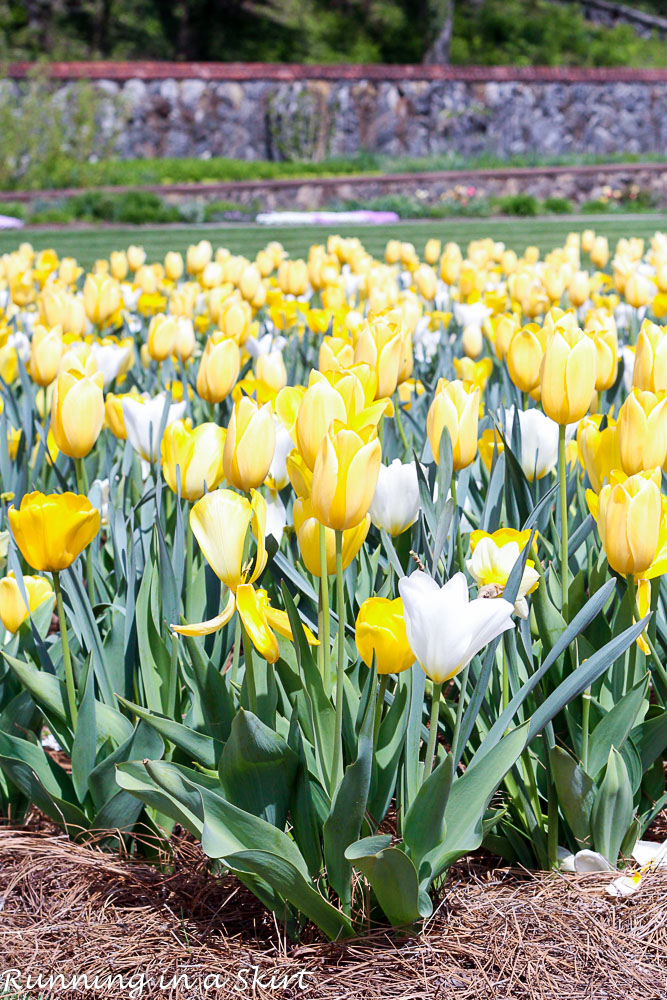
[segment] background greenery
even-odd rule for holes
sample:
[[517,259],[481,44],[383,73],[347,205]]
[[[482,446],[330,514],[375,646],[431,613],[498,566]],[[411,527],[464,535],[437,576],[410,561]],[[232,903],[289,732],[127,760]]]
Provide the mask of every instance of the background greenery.
[[[185,251],[189,244],[208,238],[214,246],[234,247],[234,252],[252,257],[271,239],[280,240],[291,255],[306,256],[311,244],[325,241],[329,231],[326,227],[308,226],[295,227],[233,226],[210,226],[147,228],[130,228],[110,227],[100,230],[66,228],[0,232],[0,253],[12,251],[24,240],[29,240],[37,250],[54,247],[61,256],[75,256],[83,266],[89,267],[97,257],[107,257],[112,250],[135,243],[143,245],[150,259],[159,259],[169,250]],[[416,221],[383,226],[336,226],[342,236],[358,236],[371,254],[382,256],[387,239],[394,238],[413,242],[420,254],[430,236],[467,245],[470,240],[491,237],[522,253],[528,245],[537,245],[542,253],[561,245],[569,231],[589,226],[601,235],[606,235],[612,244],[629,233],[646,238],[665,226],[665,215],[659,215],[567,216],[560,218],[536,218],[504,220],[484,219],[461,219],[454,222]]]
[[[0,59],[94,59],[98,58],[280,61],[295,62],[421,62],[449,8],[446,0],[177,0],[29,0],[0,0]],[[455,0],[450,58],[456,64],[667,66],[667,46],[657,38],[641,39],[628,24],[608,29],[584,20],[578,3],[564,5],[543,0]],[[625,0],[625,4],[664,14],[664,0]]]

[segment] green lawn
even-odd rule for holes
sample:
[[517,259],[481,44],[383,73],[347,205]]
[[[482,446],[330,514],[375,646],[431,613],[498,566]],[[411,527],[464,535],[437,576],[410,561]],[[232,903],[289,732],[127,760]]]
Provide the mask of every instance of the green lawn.
[[168,249],[185,251],[188,245],[203,238],[209,239],[215,248],[225,246],[236,253],[252,256],[270,240],[280,240],[291,255],[305,255],[311,244],[325,241],[331,230],[346,236],[357,234],[371,254],[380,255],[389,237],[412,241],[420,253],[427,239],[435,237],[465,245],[471,240],[489,236],[522,253],[527,245],[536,244],[543,253],[561,244],[570,231],[591,228],[608,237],[612,245],[622,236],[650,237],[657,229],[667,230],[667,213],[655,214],[545,217],[525,219],[460,219],[429,221],[407,221],[385,226],[327,227],[323,226],[277,227],[223,225],[41,229],[0,232],[0,254],[11,251],[28,239],[36,249],[55,247],[59,254],[76,257],[83,266],[89,266],[96,258],[108,256],[112,249],[124,248],[133,243],[143,245],[150,260],[161,259]]

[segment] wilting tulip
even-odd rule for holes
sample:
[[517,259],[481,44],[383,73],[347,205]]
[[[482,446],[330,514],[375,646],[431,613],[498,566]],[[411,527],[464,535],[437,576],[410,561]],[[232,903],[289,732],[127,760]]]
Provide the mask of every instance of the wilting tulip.
[[514,609],[512,604],[503,598],[469,600],[467,583],[463,573],[457,573],[442,587],[424,572],[418,570],[399,581],[399,592],[403,601],[407,638],[413,654],[431,680],[438,684],[444,683],[458,674],[482,648],[503,632],[513,627],[512,614]]
[[596,347],[592,340],[575,326],[559,322],[546,345],[541,374],[541,401],[545,414],[559,424],[573,423],[582,418],[588,411],[592,401],[597,377]]
[[[316,577],[320,577],[320,530],[322,526],[313,513],[312,504],[309,498],[298,497],[294,502],[292,516],[302,559],[307,570]],[[344,571],[357,555],[366,538],[371,522],[368,514],[357,526],[343,531],[342,548],[342,563]],[[324,526],[326,561],[326,575],[333,575],[336,570],[335,531]]]
[[618,441],[622,468],[626,475],[631,475],[663,465],[667,456],[667,395],[633,389],[621,407],[618,419]]
[[544,354],[544,337],[540,328],[535,324],[528,324],[513,335],[507,348],[505,357],[510,377],[513,382],[521,392],[530,393],[539,385],[541,367]]
[[368,427],[359,432],[342,425],[339,430],[334,423],[322,441],[314,466],[311,497],[314,514],[322,524],[335,530],[352,528],[363,520],[368,512],[376,488],[381,462],[381,446],[374,427]]
[[667,328],[663,328],[645,319],[641,327],[637,341],[632,379],[633,386],[640,389],[656,392],[667,390]]
[[458,380],[450,381],[439,379],[434,398],[427,415],[427,432],[434,459],[438,464],[440,444],[443,430],[447,426],[451,441],[453,454],[453,468],[457,471],[469,465],[475,458],[477,451],[477,442],[480,390]]
[[417,519],[421,505],[417,472],[414,463],[402,464],[400,459],[396,459],[388,466],[380,466],[377,486],[369,509],[372,522],[377,527],[386,531],[394,537],[408,529]]
[[77,459],[85,457],[92,449],[101,431],[104,421],[103,374],[98,372],[91,377],[83,376],[75,372],[66,372],[59,375],[56,382],[52,400],[51,419],[51,427],[58,449],[70,457]]
[[55,327],[50,329],[40,326],[36,326],[33,332],[31,344],[30,373],[34,382],[43,387],[50,385],[57,376],[64,349],[61,327]]
[[600,430],[600,417],[586,417],[580,422],[577,434],[577,443],[580,460],[588,475],[592,488],[598,494],[605,482],[609,482],[612,471],[621,468],[618,429],[615,421],[610,417],[606,429]]
[[86,278],[83,289],[84,301],[84,307],[86,315],[91,322],[102,326],[119,308],[121,303],[121,297],[119,285],[115,280],[103,274],[99,275],[90,273]]
[[196,383],[197,393],[209,403],[219,403],[227,397],[237,381],[240,369],[240,353],[239,348],[235,341],[222,335],[214,335],[207,340],[200,362]]
[[166,316],[162,314],[157,314],[152,319],[149,326],[147,344],[150,357],[155,361],[159,363],[164,361],[172,355],[175,351],[178,328],[178,319],[173,316]]
[[393,600],[379,597],[371,597],[361,604],[355,625],[355,642],[362,660],[370,669],[375,661],[378,674],[398,673],[411,668],[415,658],[408,642],[402,601],[400,597]]
[[58,572],[67,568],[88,545],[97,534],[100,527],[100,514],[86,497],[70,493],[46,495],[38,491],[24,495],[18,510],[12,506],[8,511],[9,524],[17,545],[27,563],[37,571]]
[[[167,398],[162,394],[149,398],[139,397],[134,399],[129,393],[122,397],[122,412],[127,438],[135,451],[146,461],[154,461],[158,458],[160,442],[158,438]],[[186,405],[184,401],[169,405],[166,426],[183,417]]]
[[162,442],[162,466],[166,482],[172,491],[176,494],[180,469],[180,495],[188,501],[197,501],[207,492],[214,491],[223,479],[223,464],[222,459],[225,436],[224,429],[213,423],[204,423],[193,428],[189,421],[178,420],[166,427]]
[[38,576],[23,576],[23,582],[28,600],[27,606],[22,595],[17,580],[12,572],[0,581],[0,619],[5,629],[14,634],[23,623],[40,605],[49,600],[53,602],[55,598],[51,584],[46,578]]
[[[485,598],[495,598],[503,595],[510,574],[516,562],[530,540],[530,530],[520,531],[509,529],[500,529],[491,534],[478,530],[471,532],[470,539],[472,557],[466,563],[469,572]],[[526,619],[528,615],[528,607],[525,597],[537,588],[539,581],[539,574],[531,560],[527,559],[514,606],[515,613]]]
[[267,476],[275,450],[276,434],[270,402],[259,407],[255,401],[248,397],[242,397],[234,406],[227,431],[223,455],[224,476],[230,484],[244,491],[256,488],[263,483]]
[[626,575],[641,575],[651,566],[658,550],[662,505],[660,489],[660,470],[654,470],[627,477],[620,471],[612,474],[612,482],[603,487],[598,497],[591,489],[585,493],[589,509],[597,523],[600,536],[610,567],[617,572]]

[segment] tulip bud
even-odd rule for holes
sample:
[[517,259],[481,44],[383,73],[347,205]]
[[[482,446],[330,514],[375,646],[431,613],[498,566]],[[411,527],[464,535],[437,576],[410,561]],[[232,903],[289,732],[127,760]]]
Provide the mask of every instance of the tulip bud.
[[50,583],[46,578],[37,576],[23,576],[23,582],[28,600],[27,606],[14,575],[11,573],[0,581],[0,619],[5,629],[11,633],[15,633],[26,619],[43,603],[48,600],[54,601],[54,593]]
[[544,411],[548,417],[560,424],[574,423],[585,415],[592,402],[596,381],[596,347],[592,340],[574,325],[566,322],[565,318],[556,325],[552,335],[547,342],[541,372],[541,400]]
[[[320,529],[323,528],[325,534],[326,574],[333,575],[336,570],[335,533],[332,529],[322,526],[313,513],[311,499],[299,496],[293,503],[293,520],[302,559],[306,569],[316,577],[320,577]],[[342,549],[343,569],[346,569],[357,555],[366,538],[371,522],[368,514],[358,525],[344,531]]]
[[243,271],[239,283],[239,289],[244,299],[252,301],[256,295],[261,284],[261,276],[258,268],[253,265],[248,265]]
[[635,360],[632,379],[633,387],[656,392],[667,389],[667,328],[662,328],[647,320],[643,321],[639,334],[635,352]]
[[368,512],[377,484],[381,462],[381,446],[374,427],[366,427],[359,433],[347,427],[334,424],[323,439],[314,465],[311,500],[315,516],[322,524],[335,530],[342,530],[354,527],[362,521]]
[[149,353],[152,359],[159,363],[164,361],[174,353],[178,329],[176,317],[157,314],[152,319],[149,327],[147,344]]
[[627,478],[620,471],[614,475],[615,481],[605,486],[598,496],[589,489],[586,494],[589,509],[596,520],[601,539],[610,567],[617,572],[626,575],[641,575],[647,571],[657,554],[660,530],[662,502],[659,486],[660,474],[657,470],[651,473],[645,472]]
[[432,268],[427,264],[423,264],[418,266],[414,274],[414,281],[421,296],[428,301],[432,301],[435,297],[437,289],[437,280],[436,275]]
[[593,245],[590,250],[590,255],[593,265],[599,269],[605,268],[609,259],[609,245],[606,236],[597,236],[594,241]]
[[170,281],[175,282],[179,280],[183,274],[184,266],[182,255],[175,251],[170,251],[166,253],[164,262],[165,274]]
[[259,355],[255,363],[255,372],[257,379],[265,385],[274,393],[279,392],[287,383],[287,373],[282,354],[280,350],[274,350],[267,353]]
[[49,329],[38,325],[34,329],[31,343],[30,374],[34,382],[43,387],[51,384],[57,375],[64,349],[61,327],[56,327]]
[[462,339],[462,346],[465,354],[468,358],[475,359],[481,354],[483,346],[483,338],[480,326],[473,324],[469,324],[463,328]]
[[586,253],[590,252],[594,244],[595,238],[595,232],[591,229],[586,229],[582,232],[580,241],[581,249]]
[[609,424],[603,431],[599,431],[600,417],[585,417],[579,425],[577,433],[577,444],[580,462],[585,468],[594,491],[598,494],[605,482],[611,482],[611,472],[621,468],[618,429],[615,421],[610,420]]
[[647,471],[663,465],[667,456],[667,397],[665,393],[656,394],[643,390],[633,389],[621,407],[618,419],[619,448],[622,468],[626,475],[633,475],[642,471]]
[[119,308],[121,301],[120,290],[116,281],[105,275],[99,275],[89,274],[86,278],[83,291],[84,297],[84,308],[89,321],[100,325],[105,323]]
[[236,296],[227,298],[220,308],[219,325],[222,332],[242,346],[249,336],[252,322],[252,311],[250,305]]
[[186,267],[188,274],[195,275],[200,274],[211,260],[213,254],[210,242],[206,240],[202,240],[196,245],[189,245],[186,256]]
[[60,280],[67,285],[73,285],[76,281],[78,276],[81,272],[76,260],[77,259],[64,257],[60,262],[58,272]]
[[196,341],[194,329],[192,321],[188,318],[184,317],[178,317],[176,328],[175,351],[180,361],[187,361],[194,352],[196,345]]
[[197,393],[209,403],[219,403],[229,395],[237,380],[240,369],[240,351],[235,341],[221,334],[215,334],[208,338],[200,362],[196,383]]
[[444,379],[440,379],[436,388],[435,395],[427,415],[427,432],[434,459],[438,464],[441,437],[444,427],[447,427],[451,440],[453,455],[453,467],[456,472],[472,463],[477,453],[477,440],[480,390],[458,380],[448,382]]
[[544,355],[543,332],[536,324],[529,324],[514,334],[507,349],[506,360],[510,377],[513,382],[521,392],[531,393],[539,383],[542,362]]
[[585,332],[592,338],[596,348],[596,391],[605,391],[614,385],[618,372],[618,338],[615,324],[605,328],[592,328]]
[[98,438],[104,422],[104,400],[103,393],[104,377],[101,372],[90,377],[69,371],[58,375],[52,400],[51,427],[56,443],[60,451],[72,458],[83,458],[90,452]]
[[370,515],[374,525],[394,537],[406,531],[417,519],[421,505],[417,472],[414,463],[402,464],[400,459],[396,459],[388,466],[380,466],[377,485],[370,507]]
[[379,597],[371,597],[361,604],[355,625],[355,642],[362,660],[369,669],[375,664],[378,674],[399,673],[410,668],[416,658],[408,644],[402,599],[399,597],[393,600]]
[[110,271],[113,278],[119,281],[123,281],[126,277],[128,272],[128,260],[126,254],[121,251],[113,251],[110,255]]
[[572,277],[568,290],[570,301],[574,307],[578,307],[588,300],[590,293],[590,279],[588,273],[584,271],[577,271]]
[[228,482],[237,488],[246,492],[261,485],[266,478],[273,458],[276,441],[276,432],[270,402],[258,408],[257,403],[249,397],[244,396],[235,404],[227,431],[223,456],[224,475]]
[[146,258],[145,250],[141,246],[132,245],[128,247],[127,254],[127,261],[130,269],[135,272],[139,270],[144,265]]
[[441,252],[441,241],[435,238],[430,238],[426,243],[424,253],[424,257],[427,263],[432,266],[436,265],[439,259]]
[[624,293],[627,303],[634,308],[638,309],[648,304],[651,298],[652,288],[651,284],[645,276],[635,272],[628,277],[625,283]]
[[162,467],[166,481],[172,492],[177,493],[178,480],[180,476],[180,495],[190,502],[199,500],[204,494],[217,488],[223,478],[223,453],[225,437],[224,429],[213,423],[204,423],[192,429],[189,421],[177,420],[166,427],[162,441]]

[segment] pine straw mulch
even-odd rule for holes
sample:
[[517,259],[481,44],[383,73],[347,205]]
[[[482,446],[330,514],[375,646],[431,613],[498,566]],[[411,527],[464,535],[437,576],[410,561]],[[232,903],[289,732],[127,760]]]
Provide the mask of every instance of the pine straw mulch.
[[[270,1000],[306,997],[322,1000],[594,1000],[663,1000],[667,997],[667,871],[650,874],[638,895],[626,901],[613,900],[604,892],[610,876],[568,876],[493,869],[480,858],[453,868],[435,913],[421,935],[393,934],[379,928],[341,946],[323,942],[313,930],[297,946],[288,942],[275,921],[234,877],[213,878],[199,847],[187,839],[176,839],[170,866],[149,863],[73,843],[49,829],[0,829],[0,970],[20,969],[23,983],[27,974],[100,975],[144,976],[145,988],[131,995],[126,989],[36,990],[29,999],[138,996],[180,1000],[213,1000],[242,997]],[[244,979],[251,984],[255,965],[261,975],[255,991],[242,989]],[[173,976],[188,976],[175,986]]]

